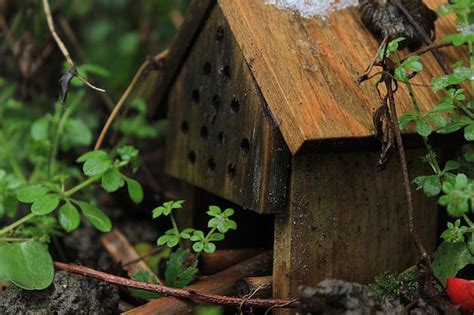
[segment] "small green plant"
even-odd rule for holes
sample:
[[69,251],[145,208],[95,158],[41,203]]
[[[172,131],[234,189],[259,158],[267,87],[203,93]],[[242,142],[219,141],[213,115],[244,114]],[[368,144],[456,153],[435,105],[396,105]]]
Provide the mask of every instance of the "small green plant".
[[[164,216],[170,217],[172,228],[166,231],[164,235],[160,236],[157,241],[158,246],[165,245],[171,248],[178,247],[170,256],[165,273],[165,281],[167,285],[174,287],[181,288],[192,282],[198,271],[197,267],[198,259],[201,253],[211,253],[215,252],[216,248],[215,242],[221,241],[225,238],[225,234],[231,230],[236,230],[237,226],[236,222],[230,218],[234,213],[234,209],[228,208],[223,211],[217,206],[211,205],[208,209],[207,213],[210,217],[208,224],[208,232],[192,228],[187,228],[180,230],[176,222],[173,212],[183,207],[184,200],[167,201],[153,210],[152,215],[154,219]],[[183,239],[192,242],[191,247],[194,253],[190,261],[186,259],[189,255],[190,251],[184,247]]]
[[[446,134],[462,131],[465,139],[469,141],[474,141],[474,101],[470,98],[474,84],[474,21],[472,11],[473,6],[471,0],[454,0],[439,7],[439,12],[443,15],[455,13],[458,33],[445,36],[445,41],[457,47],[464,45],[468,47],[470,58],[469,63],[466,67],[461,60],[452,65],[452,73],[431,79],[433,93],[443,94],[442,98],[434,108],[426,113],[421,111],[411,79],[424,69],[420,56],[412,56],[403,60],[399,59],[397,51],[398,44],[405,39],[399,38],[389,43],[386,52],[388,57],[393,57],[396,67],[394,74],[394,78],[405,85],[408,89],[414,108],[413,112],[405,113],[399,120],[400,128],[404,129],[411,125],[415,127],[417,132],[423,139],[427,152],[423,159],[431,168],[432,173],[416,177],[412,182],[429,197],[437,197],[440,205],[445,207],[450,217],[454,218],[454,222],[449,222],[447,228],[442,234],[443,243],[438,247],[433,264],[433,270],[438,278],[444,283],[448,277],[453,276],[466,265],[474,263],[474,224],[470,218],[474,210],[474,181],[470,170],[474,161],[474,152],[468,151],[461,155],[457,159],[448,161],[442,166],[435,151],[430,145],[429,138],[433,133]],[[465,93],[468,86],[472,87],[470,93]]]
[[0,84],[3,88],[0,93],[0,218],[8,218],[9,223],[0,228],[0,280],[9,281],[25,289],[43,289],[51,284],[54,274],[53,262],[47,247],[51,237],[76,230],[79,226],[82,217],[98,230],[104,232],[111,231],[112,224],[107,215],[96,205],[94,191],[100,185],[107,192],[113,192],[126,185],[131,199],[138,204],[143,198],[143,190],[138,182],[126,174],[135,171],[138,166],[138,150],[133,147],[124,145],[109,152],[100,150],[88,152],[80,156],[76,162],[82,165],[81,169],[71,162],[66,157],[91,144],[95,122],[80,105],[84,98],[84,92],[71,93],[68,106],[64,108],[60,103],[55,104],[53,114],[41,114],[40,110],[33,109],[14,98],[15,87],[0,79]]

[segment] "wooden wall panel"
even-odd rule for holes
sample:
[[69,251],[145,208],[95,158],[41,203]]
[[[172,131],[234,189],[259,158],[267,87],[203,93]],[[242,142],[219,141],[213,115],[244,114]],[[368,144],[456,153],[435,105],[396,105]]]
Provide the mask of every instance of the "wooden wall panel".
[[[374,167],[379,153],[364,153],[318,154],[314,153],[294,157],[289,212],[277,215],[275,224],[274,267],[274,293],[275,297],[296,296],[299,284],[314,285],[327,278],[336,278],[365,283],[369,283],[377,275],[385,271],[401,271],[415,263],[418,253],[409,236],[407,222],[407,214],[403,182],[399,164],[396,159],[391,160],[385,171],[376,171]],[[436,245],[437,209],[435,198],[428,199],[419,191],[413,195],[416,215],[416,227],[428,250],[434,250]],[[410,150],[408,154],[408,161],[411,174],[423,174],[427,171],[420,158],[422,150]]]
[[239,47],[224,18],[220,8],[216,6],[190,52],[177,77],[168,95],[168,115],[170,123],[169,135],[167,140],[168,156],[166,167],[167,172],[174,176],[254,211],[266,213],[282,211],[286,205],[289,151],[269,114],[265,112],[266,105],[263,99]]

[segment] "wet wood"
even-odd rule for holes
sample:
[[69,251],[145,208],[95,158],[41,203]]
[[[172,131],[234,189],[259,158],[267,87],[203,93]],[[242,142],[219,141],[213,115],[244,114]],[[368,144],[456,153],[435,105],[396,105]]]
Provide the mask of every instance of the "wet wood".
[[232,249],[228,250],[218,250],[211,254],[203,254],[200,259],[200,274],[206,275],[210,275],[221,271],[228,268],[241,262],[264,252],[264,250],[260,249]]
[[[265,4],[263,0],[220,0],[219,4],[240,47],[252,70],[254,76],[288,146],[293,153],[297,152],[305,142],[368,137],[373,137],[372,113],[377,105],[377,94],[371,83],[358,86],[356,79],[369,64],[378,48],[379,43],[361,22],[359,13],[356,7],[331,13],[325,20],[318,18],[303,18],[293,12]],[[413,81],[430,85],[431,77],[443,74],[442,70],[433,57],[429,54],[422,58],[425,68],[424,73]],[[426,111],[434,107],[441,95],[433,93],[429,88],[420,88],[416,92],[422,110]],[[444,35],[456,32],[453,16],[440,18],[436,24],[438,41],[441,41]],[[441,50],[449,65],[458,60],[466,60],[469,54],[462,48],[450,48]],[[400,112],[412,111],[412,105],[406,88],[401,84],[401,90],[397,95]],[[433,9],[445,2],[444,0],[427,0],[427,4]]]
[[[385,271],[402,271],[415,263],[418,253],[408,233],[406,202],[404,196],[404,188],[398,161],[394,158],[383,172],[374,169],[378,155],[377,151],[368,153],[308,154],[295,157],[291,185],[291,199],[288,213],[275,216],[275,230],[273,287],[274,297],[297,296],[299,285],[316,286],[320,281],[329,278],[366,283],[371,282],[375,276]],[[426,198],[422,192],[415,192],[413,196],[415,210],[415,225],[424,245],[430,252],[436,248],[437,223],[436,198]],[[430,171],[420,158],[424,150],[409,150],[407,155],[410,174],[425,174]],[[285,314],[290,311],[277,311]]]
[[[145,271],[151,274],[156,276],[155,272],[151,270],[151,269],[144,261],[140,259],[140,255],[138,253],[119,229],[115,229],[101,237],[100,241],[104,247],[111,256],[114,261],[121,264],[123,268],[128,274],[131,278],[135,274],[141,271]],[[128,262],[134,262],[129,264]]]
[[[272,252],[266,252],[229,268],[225,270],[187,287],[189,289],[201,292],[224,295],[231,295],[233,287],[236,281],[245,277],[268,274],[272,267]],[[133,315],[166,314],[191,314],[193,309],[194,303],[174,298],[163,298],[149,302],[142,306],[130,311],[124,314]]]
[[217,5],[213,10],[180,71],[168,96],[168,109],[169,129],[167,141],[168,155],[172,157],[166,160],[166,171],[171,175],[247,208],[260,213],[274,213],[283,210],[286,203],[289,153],[281,135],[266,108],[266,104],[262,97],[239,47],[220,9]]
[[246,297],[250,296],[254,298],[270,298],[272,295],[272,276],[266,276],[262,277],[247,277],[236,282],[234,288],[234,295],[239,296]]

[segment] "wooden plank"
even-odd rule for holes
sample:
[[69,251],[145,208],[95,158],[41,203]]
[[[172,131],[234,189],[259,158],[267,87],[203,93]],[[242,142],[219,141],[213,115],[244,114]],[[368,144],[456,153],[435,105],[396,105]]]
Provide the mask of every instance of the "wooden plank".
[[[272,261],[272,252],[266,252],[227,269],[185,288],[210,294],[231,295],[235,282],[240,279],[251,276],[264,275],[271,271]],[[191,313],[194,303],[170,297],[165,297],[150,302],[133,310],[124,313],[128,315],[171,314],[184,314]]]
[[[303,284],[313,286],[327,278],[335,278],[365,283],[372,281],[374,276],[388,270],[400,272],[416,262],[417,252],[409,236],[407,222],[407,214],[402,177],[399,164],[395,159],[391,161],[385,171],[380,172],[373,169],[379,153],[332,153],[320,154],[314,153],[294,157],[294,170],[292,175],[289,213],[276,215],[275,230],[273,287],[274,297],[294,296],[298,294],[298,286]],[[428,251],[435,249],[437,224],[436,198],[427,199],[422,192],[415,192],[414,197],[415,219],[416,227]],[[423,174],[427,167],[419,157],[423,155],[421,150],[409,150],[408,155],[408,163],[411,174]]]
[[168,94],[169,89],[177,74],[190,49],[194,43],[198,34],[199,34],[211,10],[215,4],[217,0],[193,0],[189,6],[186,13],[186,17],[178,31],[174,40],[169,49],[169,56],[163,64],[162,68],[158,72],[155,85],[157,89],[155,102],[151,107],[152,114],[156,115],[159,107],[163,105]]
[[[142,260],[140,260],[140,256],[119,229],[115,229],[100,238],[102,244],[112,257],[114,261],[121,264],[124,269],[130,277],[141,271],[145,271],[152,275],[156,275],[146,263]],[[134,263],[129,264],[127,263],[134,261]]]
[[[378,47],[378,43],[361,22],[357,8],[346,9],[333,13],[325,20],[314,18],[305,19],[288,11],[280,10],[273,6],[264,4],[264,0],[218,0],[220,5],[247,61],[250,65],[258,85],[292,153],[296,153],[304,142],[337,139],[372,137],[373,133],[372,113],[378,105],[378,98],[371,82],[360,86],[355,82],[357,77],[369,64]],[[432,56],[428,55],[423,57],[425,72],[414,82],[430,84],[432,76],[442,75],[442,71]],[[440,95],[436,95],[428,88],[418,88],[416,93],[423,111],[427,111],[435,105]],[[456,31],[452,17],[442,17],[436,24],[439,40],[445,35]],[[454,49],[443,49],[448,64],[467,59],[467,52],[460,48]],[[400,112],[410,111],[412,107],[407,90],[402,84],[400,91],[397,95]],[[445,0],[430,0],[425,2],[434,9]]]
[[216,6],[203,29],[178,75],[168,97],[168,110],[169,128],[167,144],[169,158],[166,162],[166,171],[173,176],[184,180],[198,187],[227,199],[246,208],[262,213],[269,213],[283,210],[286,204],[289,152],[280,133],[273,123],[272,119],[264,110],[266,105],[237,44],[224,18],[221,10]]

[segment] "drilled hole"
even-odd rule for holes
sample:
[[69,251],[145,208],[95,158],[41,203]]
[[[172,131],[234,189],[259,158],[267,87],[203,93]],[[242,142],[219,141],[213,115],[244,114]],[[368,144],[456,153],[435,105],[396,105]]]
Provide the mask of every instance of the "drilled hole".
[[188,123],[187,121],[183,121],[181,124],[181,130],[184,134],[188,133],[189,129]]
[[203,72],[205,75],[209,75],[211,73],[212,67],[210,63],[209,62],[205,62],[203,68]]
[[211,103],[213,108],[216,110],[217,110],[220,104],[220,96],[218,95],[214,95],[212,99],[212,103]]
[[232,112],[238,112],[240,107],[240,105],[238,99],[234,96],[231,101],[231,104],[230,104]]
[[195,152],[191,150],[188,155],[188,161],[192,164],[194,164],[196,161],[196,156]]
[[199,103],[200,101],[200,94],[198,90],[193,90],[192,93],[192,99],[194,103]]
[[209,139],[208,138],[208,128],[206,126],[202,126],[200,132],[201,138],[205,140]]
[[218,135],[218,143],[219,145],[223,145],[224,144],[226,139],[225,134],[223,131],[220,131]]
[[245,155],[249,153],[250,149],[250,143],[248,139],[247,138],[243,138],[240,145],[241,151]]
[[210,158],[209,159],[207,163],[208,169],[210,172],[214,172],[216,168],[216,162],[214,158],[212,157]]
[[222,72],[222,73],[224,77],[224,79],[229,80],[230,80],[231,76],[230,67],[231,66],[227,65],[223,67]]
[[228,175],[231,179],[235,177],[236,173],[236,169],[235,165],[231,163],[231,164],[228,165],[227,172]]
[[225,30],[224,26],[219,26],[216,31],[216,39],[218,42],[222,42],[222,41],[224,37]]

